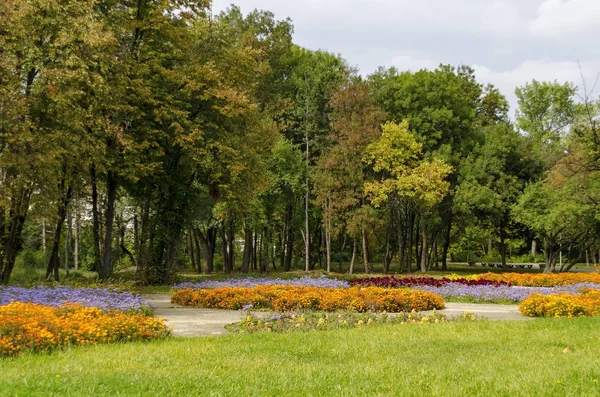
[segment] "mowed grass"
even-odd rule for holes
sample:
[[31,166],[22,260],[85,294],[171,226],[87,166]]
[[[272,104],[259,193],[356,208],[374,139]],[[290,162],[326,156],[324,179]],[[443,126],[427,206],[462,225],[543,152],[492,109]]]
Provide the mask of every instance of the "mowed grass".
[[157,342],[77,348],[48,355],[30,355],[0,360],[0,395],[5,396],[149,396],[194,396],[198,395],[233,396],[364,396],[368,395],[419,396],[600,396],[600,318],[578,318],[574,319],[537,319],[533,321],[495,322],[488,321],[432,324],[409,324],[327,332],[304,332],[285,334],[250,334],[188,339],[180,338]]

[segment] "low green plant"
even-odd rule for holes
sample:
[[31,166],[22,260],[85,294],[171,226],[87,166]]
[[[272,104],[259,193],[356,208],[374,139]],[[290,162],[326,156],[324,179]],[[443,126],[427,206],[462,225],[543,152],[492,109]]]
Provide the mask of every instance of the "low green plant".
[[250,332],[281,332],[350,329],[382,324],[429,323],[438,323],[447,321],[445,316],[434,310],[433,313],[424,314],[416,311],[390,314],[383,312],[370,312],[360,313],[349,311],[336,312],[332,313],[309,311],[278,313],[265,317],[256,315],[250,312],[239,322],[226,326],[229,331],[243,333]]

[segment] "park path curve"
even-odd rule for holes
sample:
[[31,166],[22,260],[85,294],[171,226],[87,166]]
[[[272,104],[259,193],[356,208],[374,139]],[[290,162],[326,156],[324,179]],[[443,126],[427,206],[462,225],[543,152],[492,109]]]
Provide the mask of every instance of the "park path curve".
[[[148,294],[143,296],[153,309],[155,316],[165,319],[167,325],[171,327],[175,336],[189,337],[228,334],[225,325],[238,322],[244,314],[240,311],[193,308],[170,303],[170,294]],[[446,303],[446,308],[438,311],[448,317],[457,317],[466,312],[474,314],[479,318],[494,320],[530,320],[530,318],[522,315],[518,310],[518,305],[475,304],[463,303]],[[253,312],[258,316],[267,316],[271,313],[261,312]]]

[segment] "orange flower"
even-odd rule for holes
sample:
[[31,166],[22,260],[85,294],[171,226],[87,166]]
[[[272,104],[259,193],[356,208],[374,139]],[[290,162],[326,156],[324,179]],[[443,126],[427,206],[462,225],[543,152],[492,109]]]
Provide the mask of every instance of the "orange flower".
[[567,285],[587,282],[600,284],[600,273],[560,273],[552,274],[508,273],[487,273],[476,276],[479,279],[483,279],[493,281],[503,281],[519,286],[530,286],[541,287],[548,286]]
[[237,287],[227,287],[211,289],[184,289],[176,291],[172,296],[171,301],[178,304],[198,307],[237,310],[246,305],[251,305],[256,308],[265,308],[280,311],[286,311],[300,309],[306,309],[332,311],[336,310],[377,311],[399,312],[403,311],[440,309],[444,307],[443,299],[438,295],[424,291],[405,289],[387,289],[379,287],[327,288],[272,285],[264,285],[251,288]]
[[15,302],[8,305],[0,307],[0,355],[15,355],[25,350],[38,351],[45,351],[69,345],[75,345],[161,338],[169,335],[169,330],[165,325],[163,320],[150,317],[144,314],[128,314],[118,311],[104,312],[100,309],[73,305],[66,305],[56,308],[30,303]]

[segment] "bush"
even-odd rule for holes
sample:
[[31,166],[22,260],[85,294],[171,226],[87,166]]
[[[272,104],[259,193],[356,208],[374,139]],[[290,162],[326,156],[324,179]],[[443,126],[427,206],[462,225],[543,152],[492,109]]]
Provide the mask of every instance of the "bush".
[[446,316],[436,312],[426,315],[417,312],[401,313],[391,316],[384,312],[380,313],[370,312],[360,313],[349,311],[333,313],[308,311],[297,313],[293,312],[277,313],[265,318],[261,318],[250,313],[237,323],[226,326],[229,331],[241,333],[268,332],[283,332],[345,329],[358,328],[378,324],[434,323],[447,322]]
[[5,306],[0,306],[0,356],[13,355],[28,351],[36,352],[43,351],[48,351],[67,346],[164,338],[170,334],[170,330],[164,325],[164,320],[151,317],[144,314],[128,314],[115,310],[105,312],[100,309],[75,305],[65,305],[58,308],[31,303],[14,302]]
[[46,267],[47,263],[47,254],[43,251],[30,248],[24,248],[19,254],[16,258],[15,267],[42,269]]
[[559,273],[555,274],[507,273],[487,273],[476,276],[480,280],[487,280],[504,282],[519,286],[529,286],[542,287],[546,286],[569,285],[579,283],[593,283],[600,284],[600,273]]
[[594,316],[598,315],[600,311],[600,291],[596,290],[588,290],[580,294],[568,294],[546,295],[535,294],[523,300],[519,306],[519,309],[524,315],[534,317],[565,317]]
[[330,311],[341,310],[349,310],[361,312],[372,311],[403,312],[403,311],[440,309],[444,307],[443,299],[438,295],[425,291],[402,289],[388,289],[377,287],[355,288],[332,288],[298,287],[271,285],[248,288],[232,288],[228,287],[211,289],[182,289],[175,292],[171,299],[172,303],[195,307],[237,310],[247,306],[278,311],[285,311],[305,309]]

